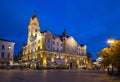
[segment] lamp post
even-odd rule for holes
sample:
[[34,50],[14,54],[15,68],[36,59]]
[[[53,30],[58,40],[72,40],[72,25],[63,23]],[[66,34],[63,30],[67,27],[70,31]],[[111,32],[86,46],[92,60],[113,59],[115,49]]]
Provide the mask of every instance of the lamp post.
[[[10,58],[8,58],[7,61],[7,70],[9,70],[10,64]],[[11,47],[12,46],[8,45],[8,57],[10,57],[10,53]]]
[[111,45],[113,43],[114,43],[115,40],[111,37],[107,40],[107,43]]
[[[11,47],[12,46],[8,45],[8,51],[9,55],[8,53],[9,56],[7,57],[11,57],[10,56]],[[9,59],[11,58],[8,58],[8,63],[9,61]]]
[[[111,37],[107,40],[107,43],[111,45],[112,44],[116,41]],[[112,72],[113,74],[113,64],[111,64]],[[112,52],[111,51],[111,53],[112,53]]]

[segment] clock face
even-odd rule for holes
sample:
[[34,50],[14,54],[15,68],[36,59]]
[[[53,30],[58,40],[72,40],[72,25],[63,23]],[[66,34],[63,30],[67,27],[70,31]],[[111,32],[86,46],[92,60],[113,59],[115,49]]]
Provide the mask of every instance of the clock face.
[[37,36],[35,33],[35,35],[31,34],[29,38],[29,39],[31,42],[35,40]]

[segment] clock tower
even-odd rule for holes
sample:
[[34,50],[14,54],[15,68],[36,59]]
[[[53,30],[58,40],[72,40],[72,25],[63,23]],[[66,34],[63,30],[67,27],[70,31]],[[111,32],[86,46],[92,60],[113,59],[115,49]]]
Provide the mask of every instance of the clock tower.
[[29,26],[28,27],[28,42],[33,42],[35,40],[37,40],[35,39],[39,36],[40,32],[40,29],[38,20],[35,12],[34,13],[32,17],[31,17]]

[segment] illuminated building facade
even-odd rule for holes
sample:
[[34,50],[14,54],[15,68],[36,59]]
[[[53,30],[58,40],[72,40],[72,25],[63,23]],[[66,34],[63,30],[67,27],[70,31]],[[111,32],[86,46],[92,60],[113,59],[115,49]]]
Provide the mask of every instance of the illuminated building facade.
[[14,45],[15,43],[8,40],[2,39],[0,39],[0,63],[1,65],[6,64],[7,64],[8,61],[10,64],[13,64],[14,50]]
[[24,62],[30,63],[31,62],[37,61],[41,61],[40,62],[41,65],[46,67],[48,62],[49,61],[54,62],[58,60],[63,61],[67,63],[71,63],[72,61],[73,65],[75,65],[79,66],[83,64],[86,65],[87,63],[86,48],[85,44],[84,46],[80,46],[75,39],[67,34],[66,30],[64,30],[64,31],[61,35],[57,35],[53,34],[52,33],[48,31],[40,32],[40,28],[38,20],[36,16],[36,13],[34,13],[34,14],[30,20],[30,24],[28,26],[28,38],[27,45],[26,43],[23,47],[23,51],[22,60]]

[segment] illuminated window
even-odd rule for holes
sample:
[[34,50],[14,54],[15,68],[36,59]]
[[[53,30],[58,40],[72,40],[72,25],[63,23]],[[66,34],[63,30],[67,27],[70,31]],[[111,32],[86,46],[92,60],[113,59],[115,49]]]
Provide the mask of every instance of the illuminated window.
[[33,52],[35,52],[35,48],[33,48]]

